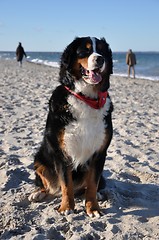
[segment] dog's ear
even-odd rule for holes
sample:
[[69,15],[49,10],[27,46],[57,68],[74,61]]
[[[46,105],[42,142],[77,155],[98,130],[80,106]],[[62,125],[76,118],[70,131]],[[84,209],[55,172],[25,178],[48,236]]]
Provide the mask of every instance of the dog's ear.
[[81,38],[76,37],[73,42],[68,45],[64,51],[61,57],[60,71],[59,76],[60,74],[60,82],[66,86],[67,86],[72,89],[74,88],[74,81],[72,73],[73,68],[73,64],[74,64],[77,57],[77,50],[80,39]]
[[64,51],[61,57],[61,68],[63,68],[63,67],[67,70],[69,71],[71,69],[72,65],[74,62],[76,58],[76,52],[78,45],[79,39],[80,38],[76,37],[73,42],[68,45]]

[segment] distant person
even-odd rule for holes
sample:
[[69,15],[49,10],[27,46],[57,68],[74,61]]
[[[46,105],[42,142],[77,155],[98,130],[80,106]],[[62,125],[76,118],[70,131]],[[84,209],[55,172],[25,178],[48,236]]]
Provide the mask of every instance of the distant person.
[[22,46],[21,42],[19,42],[19,44],[16,50],[16,58],[20,65],[21,67],[22,65],[23,56],[27,57],[27,56],[25,52],[23,47]]
[[133,53],[131,49],[129,49],[128,53],[126,55],[126,63],[128,66],[128,77],[130,77],[130,70],[132,70],[133,77],[135,78],[135,67],[134,67],[136,64],[136,57],[134,53]]

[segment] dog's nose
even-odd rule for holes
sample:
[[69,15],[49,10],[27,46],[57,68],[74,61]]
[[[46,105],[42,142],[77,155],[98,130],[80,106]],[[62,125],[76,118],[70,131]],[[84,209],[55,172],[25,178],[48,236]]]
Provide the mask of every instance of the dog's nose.
[[102,67],[104,63],[104,58],[101,56],[97,56],[96,61],[96,62],[98,66],[98,67]]
[[93,70],[98,68],[102,69],[100,68],[103,68],[105,61],[103,56],[97,53],[93,53],[89,56],[88,61],[88,70]]

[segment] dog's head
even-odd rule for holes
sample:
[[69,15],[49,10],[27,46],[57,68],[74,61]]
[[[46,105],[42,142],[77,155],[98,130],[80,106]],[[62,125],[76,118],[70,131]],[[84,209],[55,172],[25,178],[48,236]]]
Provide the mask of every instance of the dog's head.
[[77,38],[70,44],[66,48],[63,53],[61,58],[60,77],[60,82],[65,85],[73,89],[74,85],[74,81],[84,81],[88,84],[99,86],[98,87],[100,91],[106,91],[109,87],[109,77],[112,72],[112,54],[111,50],[109,46],[104,38],[100,39],[88,37],[83,37],[81,38]]

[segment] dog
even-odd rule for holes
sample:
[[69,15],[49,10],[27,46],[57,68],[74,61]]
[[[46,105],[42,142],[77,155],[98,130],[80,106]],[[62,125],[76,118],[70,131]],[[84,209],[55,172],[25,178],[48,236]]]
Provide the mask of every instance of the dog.
[[29,197],[29,201],[40,201],[48,194],[56,195],[61,192],[61,204],[57,211],[63,214],[68,214],[74,211],[75,205],[74,195],[81,190],[85,193],[85,203],[86,213],[90,216],[100,216],[101,212],[97,198],[97,192],[99,185],[103,178],[102,174],[108,147],[109,147],[113,133],[112,119],[111,117],[113,106],[108,92],[110,75],[112,74],[112,52],[108,44],[104,38],[99,39],[88,37],[76,37],[66,48],[61,56],[59,75],[59,80],[60,84],[55,88],[49,101],[49,110],[47,118],[43,141],[38,151],[35,156],[34,165],[36,178],[35,180],[38,187]]

